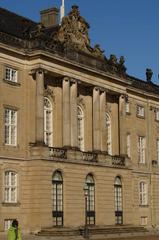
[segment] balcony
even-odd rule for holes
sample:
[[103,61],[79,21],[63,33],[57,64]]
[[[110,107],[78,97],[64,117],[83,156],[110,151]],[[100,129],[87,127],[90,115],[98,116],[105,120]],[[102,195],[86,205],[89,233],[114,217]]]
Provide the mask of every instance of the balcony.
[[52,147],[50,148],[49,149],[49,157],[53,160],[60,160],[69,162],[73,162],[86,164],[101,165],[105,166],[103,165],[114,167],[129,167],[130,165],[130,159],[125,156],[111,156],[104,152],[83,152],[77,149],[73,149],[69,148],[68,149],[60,148],[56,148]]

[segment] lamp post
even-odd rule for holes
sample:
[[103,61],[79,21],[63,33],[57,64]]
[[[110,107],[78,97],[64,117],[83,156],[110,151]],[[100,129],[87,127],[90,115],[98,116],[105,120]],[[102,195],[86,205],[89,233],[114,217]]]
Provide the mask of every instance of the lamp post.
[[87,206],[88,192],[88,185],[87,184],[85,185],[83,190],[84,190],[85,204],[85,220],[84,233],[84,237],[85,239],[89,239],[89,230],[87,224]]

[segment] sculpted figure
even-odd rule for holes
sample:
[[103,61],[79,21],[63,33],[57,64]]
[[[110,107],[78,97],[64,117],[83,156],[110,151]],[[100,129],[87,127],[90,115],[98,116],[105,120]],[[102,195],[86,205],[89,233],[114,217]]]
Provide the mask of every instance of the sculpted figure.
[[151,82],[152,76],[153,76],[153,72],[152,69],[148,69],[147,67],[146,72],[146,76],[147,82]]

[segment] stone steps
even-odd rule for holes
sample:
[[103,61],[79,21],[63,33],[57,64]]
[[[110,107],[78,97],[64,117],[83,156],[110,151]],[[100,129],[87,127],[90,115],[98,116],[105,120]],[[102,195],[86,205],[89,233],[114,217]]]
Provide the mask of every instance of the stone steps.
[[[139,234],[143,233],[143,234],[148,232],[149,231],[145,228],[140,226],[111,226],[107,227],[89,227],[88,230],[90,236],[97,235],[102,235],[125,234],[135,234],[139,233]],[[84,227],[80,227],[82,228],[58,228],[52,228],[40,230],[42,231],[37,234],[40,236],[54,236],[58,237],[58,236],[62,237],[69,236],[77,236],[84,235],[85,231]]]

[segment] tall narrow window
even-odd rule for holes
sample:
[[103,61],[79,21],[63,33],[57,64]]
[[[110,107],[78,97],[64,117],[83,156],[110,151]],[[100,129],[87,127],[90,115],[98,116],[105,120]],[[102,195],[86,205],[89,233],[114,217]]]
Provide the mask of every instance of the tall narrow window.
[[82,108],[79,106],[77,106],[77,121],[78,137],[78,146],[80,149],[80,150],[84,151],[84,116]]
[[125,110],[126,114],[129,114],[130,112],[130,105],[129,101],[126,101],[125,104]]
[[16,203],[17,201],[17,173],[12,171],[6,171],[5,173],[5,177],[4,192],[4,201],[7,203]]
[[87,224],[90,225],[94,225],[95,223],[95,185],[93,177],[91,174],[89,174],[86,179],[86,183],[88,191],[87,198],[86,214]]
[[56,171],[53,176],[52,182],[53,186],[53,222],[54,226],[63,226],[63,181],[61,173],[62,172]]
[[130,133],[127,133],[126,139],[127,137],[126,142],[127,153],[128,157],[130,157]]
[[106,112],[106,122],[107,136],[107,150],[109,155],[113,154],[112,153],[112,149],[111,136],[111,121],[110,117]]
[[143,181],[139,183],[139,204],[143,206],[148,204],[148,198],[147,183]]
[[138,157],[139,163],[145,163],[145,137],[141,136],[138,136]]
[[17,111],[16,111],[12,109],[5,109],[5,144],[7,145],[11,145],[16,146],[17,144]]
[[159,166],[159,139],[158,138],[156,144],[157,158],[157,162]]
[[115,223],[118,224],[122,224],[123,222],[123,214],[122,199],[122,184],[121,179],[118,175],[115,179],[114,189],[115,193]]
[[53,143],[53,128],[52,119],[53,121],[52,114],[52,105],[49,99],[45,97],[44,100],[44,140],[45,144],[49,146],[50,147],[52,147]]

